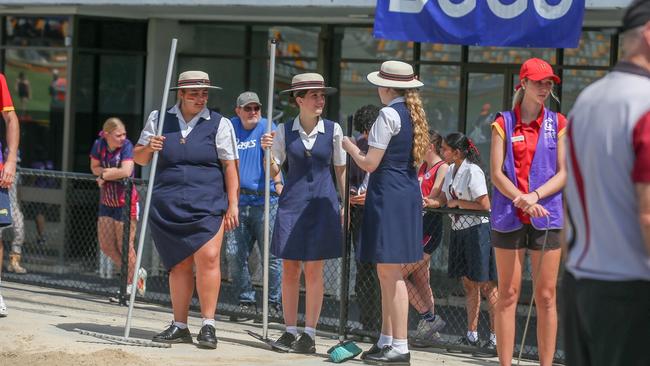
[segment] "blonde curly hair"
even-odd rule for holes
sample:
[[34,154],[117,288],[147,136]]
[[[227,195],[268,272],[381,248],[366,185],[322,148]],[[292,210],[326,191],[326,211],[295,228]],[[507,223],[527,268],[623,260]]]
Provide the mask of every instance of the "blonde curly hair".
[[412,156],[416,167],[420,165],[424,159],[426,153],[430,146],[430,137],[428,124],[419,93],[417,89],[405,89],[404,92],[405,102],[408,110],[409,110],[413,125],[413,141]]

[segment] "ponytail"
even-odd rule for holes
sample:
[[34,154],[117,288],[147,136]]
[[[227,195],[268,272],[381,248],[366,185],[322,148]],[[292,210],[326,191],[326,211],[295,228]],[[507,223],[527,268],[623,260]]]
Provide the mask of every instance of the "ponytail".
[[428,124],[425,112],[422,106],[422,102],[417,89],[407,89],[404,91],[405,103],[410,113],[413,126],[413,141],[412,156],[415,166],[419,166],[421,164],[430,145],[430,138],[428,128]]
[[462,133],[458,132],[447,134],[444,140],[446,144],[450,147],[455,150],[459,150],[466,160],[474,164],[480,164],[480,154],[477,148],[471,139]]

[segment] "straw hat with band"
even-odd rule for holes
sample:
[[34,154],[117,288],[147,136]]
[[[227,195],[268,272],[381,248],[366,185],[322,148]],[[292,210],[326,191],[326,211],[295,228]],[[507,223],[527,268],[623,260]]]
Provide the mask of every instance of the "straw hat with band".
[[223,89],[220,87],[211,85],[210,80],[208,74],[202,71],[185,71],[180,74],[178,79],[177,86],[169,88],[170,90],[189,89],[203,88],[216,89]]
[[413,89],[422,87],[424,84],[418,80],[411,65],[401,61],[387,61],[381,64],[380,70],[371,73],[367,75],[367,80],[372,84],[376,86],[397,89]]
[[280,94],[284,94],[307,90],[313,90],[315,89],[324,91],[326,95],[330,95],[336,93],[337,89],[329,86],[325,86],[324,78],[318,73],[304,73],[296,75],[292,78],[291,88],[281,91]]

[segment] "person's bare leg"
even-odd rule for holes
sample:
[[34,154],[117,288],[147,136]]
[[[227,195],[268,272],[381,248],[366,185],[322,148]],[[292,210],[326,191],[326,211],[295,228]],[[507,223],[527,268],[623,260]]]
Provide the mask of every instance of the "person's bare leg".
[[522,270],[525,257],[525,249],[512,250],[508,249],[495,248],[496,266],[498,274],[498,280],[497,299],[495,311],[495,327],[497,338],[497,351],[501,366],[510,366],[512,362],[512,356],[514,351],[515,337],[515,317],[517,304],[520,293]]
[[308,261],[304,262],[304,269],[306,289],[305,327],[316,328],[322,306],[324,290],[323,273],[324,263],[323,259],[318,261]]
[[467,324],[468,330],[474,332],[478,330],[478,324],[480,307],[480,300],[479,283],[472,281],[466,277],[463,277],[462,280],[466,298]]
[[542,255],[542,251],[530,251],[533,279],[535,286],[535,299],[537,322],[537,329],[538,351],[541,366],[550,366],[553,362],[556,344],[557,330],[557,323],[556,290],[558,273],[561,256],[561,249],[554,249],[544,251],[539,277],[535,278],[538,272],[540,258]]
[[169,284],[174,320],[178,322],[187,323],[188,318],[189,308],[194,290],[193,260],[193,256],[190,256],[174,266],[169,273]]
[[406,285],[402,276],[401,264],[392,264],[383,263],[377,264],[377,268],[380,281],[382,285],[382,304],[385,295],[387,299],[388,310],[390,314],[390,320],[393,339],[407,339],[408,323],[408,293]]
[[201,310],[201,314],[204,319],[214,319],[220,290],[221,280],[220,259],[221,247],[223,239],[224,227],[223,224],[215,236],[194,253],[194,263],[196,267],[196,286]]
[[301,270],[301,262],[299,261],[283,259],[282,263],[283,267],[282,276],[282,300],[284,321],[286,326],[297,326],[297,316],[299,296],[299,290]]

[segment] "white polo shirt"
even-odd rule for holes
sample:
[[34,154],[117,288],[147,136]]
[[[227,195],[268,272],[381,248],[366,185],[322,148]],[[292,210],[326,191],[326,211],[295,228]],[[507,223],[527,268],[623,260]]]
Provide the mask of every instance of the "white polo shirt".
[[[445,176],[442,187],[448,201],[454,199],[470,201],[475,201],[480,197],[488,194],[486,183],[485,174],[478,165],[472,163],[465,159],[461,164],[454,176],[455,164],[451,164]],[[489,218],[485,216],[463,215],[458,215],[452,214],[452,230],[458,230],[465,229],[470,227],[489,222]]]
[[[323,134],[325,131],[323,118],[319,118],[317,125],[312,130],[309,134],[306,133],[299,121],[299,115],[293,120],[292,131],[298,131],[302,142],[307,150],[311,150],[315,144],[318,134]],[[333,142],[333,164],[336,166],[346,166],[346,154],[342,147],[343,132],[339,124],[334,121]],[[275,162],[280,166],[286,158],[285,133],[284,123],[277,128],[272,147],[272,151]]]
[[405,102],[405,97],[398,97],[393,100],[385,107],[381,109],[377,118],[370,130],[368,136],[368,145],[382,150],[386,150],[392,137],[397,135],[401,129],[401,119],[399,114],[395,109],[389,107],[397,103]]
[[[230,120],[222,116],[215,139],[215,144],[217,151],[218,158],[222,160],[235,160],[239,159],[236,144],[236,136],[234,129]],[[181,134],[183,138],[187,137],[196,125],[201,117],[210,121],[210,112],[206,107],[188,122],[185,121],[177,104],[168,111],[171,113],[176,114]],[[158,111],[156,110],[151,112],[147,120],[137,143],[141,145],[147,145],[151,137],[156,134],[156,126],[158,119]]]

